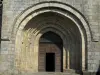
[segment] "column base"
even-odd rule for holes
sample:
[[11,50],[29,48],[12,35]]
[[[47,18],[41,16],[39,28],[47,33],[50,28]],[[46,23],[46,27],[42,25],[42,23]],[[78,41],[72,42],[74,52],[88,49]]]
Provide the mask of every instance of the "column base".
[[75,70],[71,69],[64,69],[63,73],[64,72],[71,73],[75,73]]
[[62,72],[71,73],[82,74],[83,72],[79,70],[70,69],[66,69]]
[[100,75],[100,72],[93,72],[83,71],[83,75]]

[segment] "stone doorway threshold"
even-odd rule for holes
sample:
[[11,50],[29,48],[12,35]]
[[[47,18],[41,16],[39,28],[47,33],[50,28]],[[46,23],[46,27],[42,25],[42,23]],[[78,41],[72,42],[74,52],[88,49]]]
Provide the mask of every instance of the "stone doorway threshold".
[[35,73],[24,73],[14,74],[17,75],[81,75],[79,74],[73,73],[61,72],[39,72]]

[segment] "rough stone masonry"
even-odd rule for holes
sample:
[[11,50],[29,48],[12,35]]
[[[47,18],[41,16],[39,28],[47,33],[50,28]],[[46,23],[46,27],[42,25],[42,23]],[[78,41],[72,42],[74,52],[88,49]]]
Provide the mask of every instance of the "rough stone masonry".
[[[69,74],[69,73],[74,75],[78,73],[78,74],[89,75],[99,75],[100,69],[100,0],[0,0],[0,23],[1,41],[0,48],[0,75],[27,75],[31,75],[36,73],[41,75],[42,74],[48,74],[45,68],[45,66],[49,68],[51,68],[45,63],[47,62],[46,57],[46,53],[55,53],[56,56],[54,58],[58,57],[55,61],[54,59],[54,64],[56,68],[52,74],[51,72],[52,75],[59,72],[59,74]],[[49,37],[44,34],[49,33],[46,35],[51,35],[54,39],[56,34],[57,35],[61,38],[63,43],[60,45],[58,45],[59,41],[58,39],[53,40]],[[42,45],[40,49],[40,40],[42,36],[45,36],[42,41]],[[41,71],[40,73],[39,68],[43,69],[42,73]],[[61,64],[57,66],[57,61]],[[57,67],[60,68],[58,71],[56,71]],[[61,45],[64,48],[60,48]],[[38,59],[41,57],[41,60]],[[52,34],[53,32],[55,35]],[[42,62],[42,67],[41,65]]]

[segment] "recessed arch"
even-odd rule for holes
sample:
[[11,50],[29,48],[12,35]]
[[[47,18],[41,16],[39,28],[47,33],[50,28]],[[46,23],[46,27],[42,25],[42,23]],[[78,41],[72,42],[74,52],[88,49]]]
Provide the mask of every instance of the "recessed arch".
[[[48,7],[51,8],[57,8],[55,7],[65,10],[67,13],[66,14],[68,15],[68,12],[72,13],[73,15],[77,17],[82,24],[84,28],[86,31],[86,33],[87,37],[92,37],[91,36],[90,30],[91,31],[87,23],[84,18],[79,12],[80,11],[76,11],[74,7],[70,7],[72,6],[59,2],[55,1],[54,2],[52,1],[49,1],[45,2],[41,2],[37,4],[30,7],[23,12],[18,16],[16,21],[14,23],[14,28],[12,32],[14,31],[15,35],[17,31],[18,28],[19,30],[20,24],[26,19],[24,18],[28,17],[26,20],[26,22],[24,22],[22,27],[24,27],[24,24],[25,26],[27,22],[34,17],[42,12],[43,13],[41,10],[41,8],[46,8],[47,6],[47,9],[43,10],[46,12],[51,11],[52,13],[52,10],[48,9]],[[91,39],[87,38],[88,40],[88,41],[92,39],[90,38]],[[36,10],[40,10],[40,12],[38,11]],[[58,11],[58,12],[59,13],[61,10]],[[70,16],[73,18],[75,17]],[[31,15],[31,16],[28,15],[32,14]]]
[[[40,31],[39,33],[38,31],[35,41],[36,46],[37,44],[37,52],[39,49],[39,41],[42,36],[46,33],[48,32],[52,32],[59,36],[62,40],[63,47],[61,51],[63,53],[63,57],[65,56],[64,52],[66,52],[65,46],[66,48],[66,42],[64,41],[68,40],[64,38],[65,36],[65,34],[60,31],[60,30],[53,27],[47,27],[41,30]],[[63,69],[66,67],[67,63],[66,65],[66,59],[67,58],[62,58],[62,66],[60,67],[62,67],[60,71],[58,68],[58,72],[62,71],[63,73]],[[39,65],[38,63],[37,65]]]
[[[42,32],[43,35],[40,37],[39,42],[39,50],[38,53],[39,53],[38,57],[39,55],[38,60],[38,66],[39,72],[43,71],[43,72],[47,71],[45,72],[62,72],[63,70],[63,41],[60,36],[55,33],[56,32],[49,31],[43,34]],[[51,65],[50,63],[51,61]]]
[[[36,33],[35,46],[37,45],[37,47],[34,49],[37,50],[38,53],[38,50],[39,50],[39,40],[42,35],[47,32],[49,31],[56,33],[57,35],[59,35],[63,41],[63,54],[65,54],[63,55],[64,58],[63,58],[63,71],[65,69],[66,70],[66,68],[69,69],[71,68],[73,69],[73,66],[71,66],[71,64],[73,61],[69,60],[72,59],[73,57],[71,57],[69,58],[69,52],[71,51],[69,50],[71,48],[71,45],[70,44],[68,45],[68,43],[70,43],[73,40],[67,38],[70,38],[73,36],[69,37],[63,31],[62,29],[60,29],[56,26],[53,27],[52,25],[47,26],[40,29],[39,29],[38,33]],[[80,70],[82,70],[82,66],[80,66],[80,64],[82,64],[82,62],[80,62],[80,61],[83,61],[81,60],[79,61],[79,64],[78,64],[80,66]],[[67,55],[67,58],[65,57]],[[66,60],[67,60],[67,63]],[[37,64],[38,67],[38,64]],[[66,41],[68,41],[66,42]],[[67,42],[69,42],[67,43]],[[67,54],[66,53],[67,52]],[[80,57],[81,58],[81,56]],[[70,62],[70,61],[72,61]],[[70,41],[71,40],[71,41]],[[80,43],[81,44],[81,43]],[[81,53],[80,53],[81,54]],[[78,56],[79,57],[79,56]],[[38,57],[37,57],[38,58]],[[38,62],[38,61],[37,61]],[[74,68],[75,69],[75,68]]]
[[[85,70],[86,66],[85,67],[86,63],[85,65],[86,61],[86,59],[85,55],[86,55],[85,53],[86,49],[85,51],[86,47],[86,41],[88,46],[89,45],[88,42],[89,41],[91,41],[91,35],[88,25],[85,20],[82,16],[81,14],[71,7],[61,3],[55,2],[56,3],[48,2],[44,2],[46,3],[42,3],[35,5],[37,6],[30,7],[28,10],[24,11],[25,12],[21,15],[20,16],[16,22],[15,23],[13,32],[13,36],[15,36],[17,42],[18,38],[18,35],[21,35],[22,31],[27,23],[33,18],[40,14],[42,14],[48,12],[52,12],[63,15],[64,16],[68,18],[73,21],[78,28],[81,35],[82,41],[82,70]],[[40,36],[41,34],[40,35],[38,31],[35,33],[36,37],[35,36],[36,40],[34,41],[36,41],[35,45],[38,45],[38,43],[37,43],[39,38],[39,34]],[[66,10],[65,12],[61,10],[52,9],[55,8],[55,7]],[[51,6],[51,9],[47,9],[47,8],[42,10],[41,8],[46,8],[44,7],[48,7],[50,8]],[[37,69],[35,70],[36,72],[38,68],[37,68],[37,64],[35,68]],[[38,46],[34,48],[36,49],[37,50],[38,50]],[[81,23],[82,25],[82,26],[80,25]],[[33,33],[35,31],[34,29]],[[83,29],[82,27],[83,25]]]

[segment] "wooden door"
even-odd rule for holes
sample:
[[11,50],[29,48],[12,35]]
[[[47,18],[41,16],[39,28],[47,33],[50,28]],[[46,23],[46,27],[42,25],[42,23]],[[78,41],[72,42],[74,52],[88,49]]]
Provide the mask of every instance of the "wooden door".
[[[45,43],[46,44],[42,44],[44,43],[40,44],[39,51],[39,64],[38,62],[39,66],[39,71],[42,72],[46,72],[44,71],[51,72],[55,72],[53,71],[60,72],[61,72],[62,66],[62,54],[60,53],[62,53],[60,48],[55,44]],[[50,56],[52,57],[50,58],[51,62],[48,62],[47,63],[47,59],[49,61],[49,56],[45,55],[48,54],[54,54]],[[49,63],[52,69],[51,70],[47,70],[47,67],[50,67],[46,65],[48,65]]]

